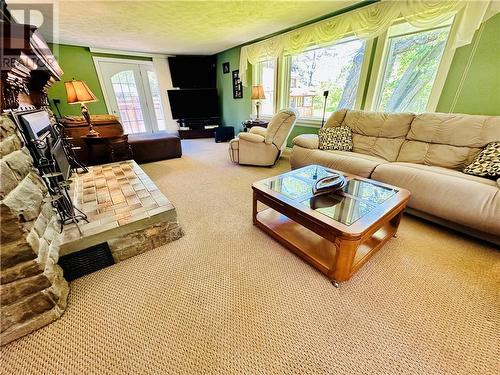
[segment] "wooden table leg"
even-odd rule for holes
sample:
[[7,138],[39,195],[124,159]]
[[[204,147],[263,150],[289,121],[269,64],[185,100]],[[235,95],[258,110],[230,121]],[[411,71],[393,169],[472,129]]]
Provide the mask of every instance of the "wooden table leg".
[[404,212],[404,210],[400,211],[395,217],[391,219],[391,223],[395,229],[395,231],[393,237],[397,238],[397,232]]
[[257,217],[256,219],[257,213],[257,195],[255,191],[253,191],[253,205],[252,214],[253,224],[255,225],[257,222]]
[[359,245],[359,241],[351,241],[342,239],[338,239],[335,244],[337,248],[337,251],[333,273],[328,275],[332,281],[345,281],[350,278],[351,272],[355,257],[357,249]]

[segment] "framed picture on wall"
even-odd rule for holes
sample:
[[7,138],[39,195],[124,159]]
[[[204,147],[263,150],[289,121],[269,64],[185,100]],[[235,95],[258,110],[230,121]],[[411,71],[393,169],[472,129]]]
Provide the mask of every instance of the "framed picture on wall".
[[223,62],[223,73],[226,74],[230,72],[230,64],[229,62],[225,62],[224,64]]
[[242,83],[239,76],[239,70],[235,70],[232,72],[233,90],[233,98],[235,99],[239,99],[243,98],[243,90]]

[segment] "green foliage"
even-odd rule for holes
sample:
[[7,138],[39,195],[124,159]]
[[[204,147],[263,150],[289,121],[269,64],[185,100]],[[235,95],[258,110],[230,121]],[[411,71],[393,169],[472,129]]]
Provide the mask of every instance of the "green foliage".
[[[327,113],[334,112],[343,98],[344,91],[354,83],[348,80],[354,76],[356,87],[359,76],[360,61],[362,62],[365,43],[359,40],[355,40],[305,52],[292,57],[291,72],[291,87],[315,92],[312,102],[314,116],[321,116],[323,109],[324,100],[323,91],[329,90],[329,96],[327,100]],[[354,104],[354,97],[349,105],[351,108]]]
[[421,112],[425,111],[435,77],[449,32],[449,28],[440,29],[392,38],[390,45],[379,106],[380,110],[399,112],[405,111],[414,112]]

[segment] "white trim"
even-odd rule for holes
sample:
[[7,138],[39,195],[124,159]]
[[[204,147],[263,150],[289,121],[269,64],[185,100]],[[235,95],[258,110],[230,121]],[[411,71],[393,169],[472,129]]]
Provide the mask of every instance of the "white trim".
[[365,48],[364,52],[362,65],[361,67],[359,79],[358,86],[356,90],[356,96],[354,105],[354,109],[361,109],[364,94],[367,83],[369,79],[368,74],[369,69],[370,65],[370,61],[373,49],[374,42],[373,38],[365,41]]
[[[377,44],[373,61],[370,79],[365,102],[365,110],[378,111],[378,101],[380,97],[380,92],[387,65],[389,38],[392,29],[399,24],[395,24],[378,37]],[[426,109],[427,112],[435,112],[442,93],[453,59],[456,49],[451,47],[454,38],[461,22],[463,18],[463,14],[455,16],[448,35],[448,39],[443,52],[429,97]],[[428,29],[418,29],[424,31]]]
[[128,59],[109,57],[92,56],[94,63],[97,69],[98,63],[96,66],[96,62],[112,62],[125,63],[137,65],[144,65],[153,66],[153,62],[148,60],[142,60]]
[[[306,119],[300,120],[300,118],[299,118],[296,123],[295,126],[305,127],[310,128],[315,128],[320,129],[321,127],[321,120],[317,121],[309,120]],[[327,119],[326,117],[325,121],[325,123]]]
[[468,76],[471,65],[474,58],[476,54],[477,48],[483,33],[484,27],[484,22],[480,28],[477,35],[476,40],[475,40],[466,65],[460,79],[459,85],[456,91],[450,108],[450,112],[453,113],[455,110],[456,105],[460,96],[462,92],[464,83]]
[[454,44],[454,40],[457,36],[457,32],[464,17],[463,11],[456,15],[455,16],[449,32],[448,39],[443,52],[440,63],[438,67],[434,81],[426,108],[426,112],[435,112],[439,102],[449,71],[451,67],[456,50],[456,48],[451,48]]
[[106,92],[106,86],[104,82],[103,75],[99,62],[111,62],[128,64],[137,65],[141,64],[150,66],[154,67],[152,61],[139,60],[127,59],[114,58],[93,56],[92,57],[94,65],[98,78],[101,89],[103,93],[104,99],[108,112],[111,112],[112,110],[111,102],[109,98],[110,93]]
[[[104,99],[108,112],[112,112],[112,107],[110,97],[113,93],[108,93],[106,87],[104,80],[104,76],[101,67],[100,62],[107,62],[131,65],[138,68],[141,83],[138,88],[142,93],[146,108],[142,109],[148,113],[143,113],[144,116],[148,115],[150,127],[146,121],[146,131],[142,133],[158,132],[159,131],[155,112],[153,106],[151,95],[146,92],[146,88],[149,88],[149,83],[147,79],[144,75],[145,70],[144,66],[156,73],[153,61],[128,59],[93,56],[92,57],[97,74],[100,86],[103,93]],[[166,127],[167,125],[167,118],[162,105]],[[116,112],[112,114],[119,116]]]
[[372,111],[375,110],[375,103],[378,91],[379,91],[382,79],[380,78],[384,73],[385,69],[381,69],[385,66],[385,63],[387,54],[385,53],[387,48],[388,42],[388,32],[386,31],[377,38],[377,44],[375,50],[370,77],[369,79],[367,93],[364,108],[366,110]]
[[103,58],[96,57],[92,57],[94,65],[98,78],[99,84],[103,93],[105,104],[107,108],[108,113],[112,112],[111,111],[111,108],[109,104],[109,100],[108,97],[104,83],[103,76],[101,69],[101,68],[98,62]]
[[175,55],[164,54],[154,53],[140,52],[132,51],[116,50],[103,48],[99,48],[89,47],[90,52],[94,53],[109,54],[126,56],[145,57],[161,57],[165,58],[169,57],[173,57]]

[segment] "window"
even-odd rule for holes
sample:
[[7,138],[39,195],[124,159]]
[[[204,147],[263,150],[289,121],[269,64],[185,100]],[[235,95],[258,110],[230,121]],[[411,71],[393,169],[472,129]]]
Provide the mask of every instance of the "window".
[[144,122],[141,103],[138,90],[137,84],[132,70],[125,70],[116,74],[111,77],[111,81],[115,96],[121,121],[124,128],[127,133],[141,133],[146,131],[146,127]]
[[276,68],[276,60],[268,60],[257,64],[254,73],[255,76],[253,81],[254,85],[261,84],[263,87],[265,95],[265,99],[260,100],[261,105],[260,109],[262,115],[272,115],[276,112],[274,107],[275,99]]
[[380,111],[399,112],[413,112],[420,113],[426,110],[438,69],[446,44],[450,30],[450,25],[424,31],[415,29],[407,24],[401,24],[392,27],[389,31],[386,51],[382,61],[385,61],[384,68],[375,102],[375,109]]
[[323,114],[324,96],[324,91],[329,91],[326,108],[326,117],[338,109],[343,108],[354,108],[365,52],[365,41],[349,38],[324,48],[316,48],[290,57],[289,96],[289,105],[297,109],[302,118],[321,118]]

